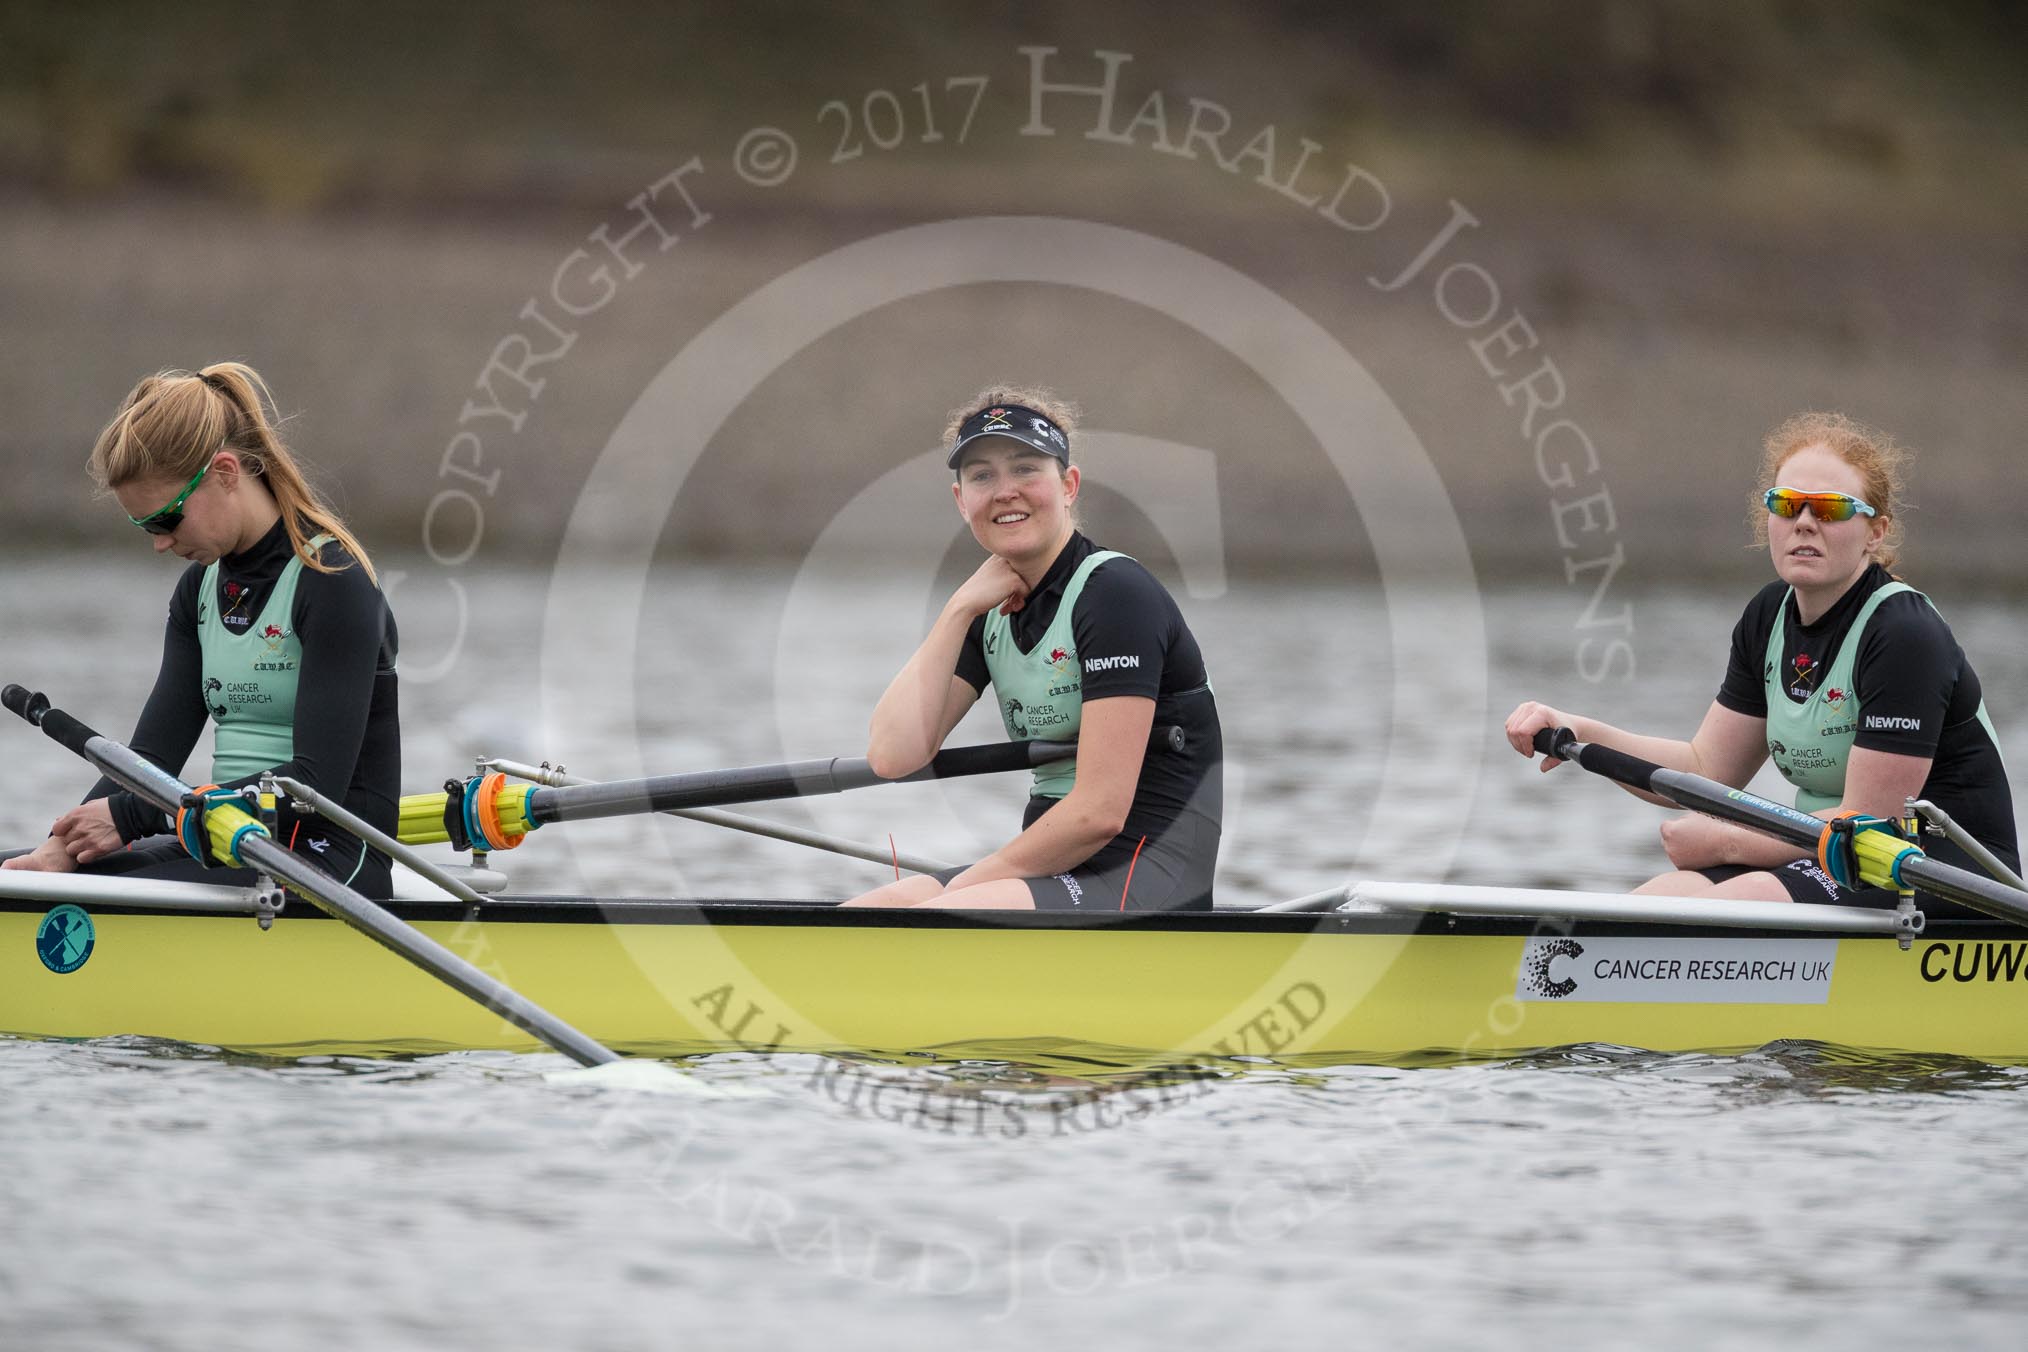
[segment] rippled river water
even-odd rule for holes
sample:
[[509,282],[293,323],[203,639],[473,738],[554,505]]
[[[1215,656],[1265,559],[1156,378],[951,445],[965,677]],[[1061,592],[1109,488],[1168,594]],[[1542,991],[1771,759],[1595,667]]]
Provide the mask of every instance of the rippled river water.
[[[1784,1045],[1733,1058],[1573,1048],[1492,1064],[1375,1067],[1230,1062],[1135,1080],[1075,1058],[720,1056],[692,1067],[723,1098],[652,1097],[544,1080],[561,1058],[472,1053],[415,1060],[266,1060],[135,1038],[75,1044],[0,1039],[0,1348],[1032,1347],[1661,1346],[2016,1344],[2028,1306],[2028,1188],[2020,1169],[2028,1069]],[[1692,727],[1714,688],[1741,595],[1634,595],[1635,670],[1591,686],[1574,673],[1582,597],[1555,587],[1447,595],[1237,578],[1185,603],[1212,663],[1234,767],[1221,897],[1265,901],[1362,875],[1622,887],[1658,867],[1657,812],[1568,770],[1545,780],[1494,742],[1498,718],[1527,695],[1659,731]],[[419,791],[486,753],[563,761],[591,776],[849,753],[892,667],[935,590],[921,580],[684,567],[656,575],[638,614],[589,592],[575,599],[604,641],[556,653],[541,620],[545,573],[466,577],[469,626],[422,572],[394,584],[404,635],[407,782]],[[50,557],[11,560],[0,626],[0,678],[34,685],[107,732],[124,733],[147,686],[170,569]],[[530,888],[693,894],[839,895],[877,880],[872,867],[683,822],[643,837],[620,827],[544,832],[512,861]],[[1012,783],[873,790],[771,814],[955,860],[1005,835],[1019,807]],[[2028,765],[2028,641],[2008,603],[1939,598],[1982,675],[2012,763]],[[64,753],[10,720],[0,728],[0,841],[29,841],[87,779]],[[1451,659],[1403,671],[1387,617],[1404,606],[1448,635]],[[572,673],[624,693],[560,709]]]

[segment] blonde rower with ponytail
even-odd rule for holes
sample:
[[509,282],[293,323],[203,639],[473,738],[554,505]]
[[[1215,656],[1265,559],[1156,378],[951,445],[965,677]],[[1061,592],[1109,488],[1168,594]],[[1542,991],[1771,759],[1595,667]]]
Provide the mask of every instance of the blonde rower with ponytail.
[[[145,378],[127,395],[91,450],[88,472],[155,546],[189,562],[171,601],[160,672],[130,744],[142,755],[178,775],[208,722],[216,733],[211,779],[226,788],[256,781],[269,769],[303,780],[390,832],[396,827],[400,770],[395,626],[366,551],[335,511],[316,493],[278,432],[269,387],[250,366],[228,361],[193,372],[169,371]],[[183,853],[164,815],[104,780],[81,805],[58,818],[42,846],[0,859],[0,867],[233,881],[232,871],[207,869]],[[388,895],[389,864],[350,835],[317,819],[283,821],[282,839],[305,857],[371,895]]]
[[[193,373],[165,372],[142,380],[129,394],[94,446],[87,467],[95,482],[133,510],[151,501],[148,491],[174,481],[192,491],[211,470],[221,470],[221,482],[243,475],[265,481],[234,505],[242,509],[231,522],[242,531],[255,527],[255,540],[279,517],[295,552],[307,568],[330,574],[339,568],[322,560],[309,543],[318,533],[332,537],[374,579],[374,572],[363,548],[335,512],[308,484],[299,465],[279,436],[268,410],[273,400],[263,379],[248,365],[226,361]],[[165,507],[132,519],[155,537],[157,551],[174,549],[181,557],[195,557],[173,537],[187,493],[173,500],[176,521]]]

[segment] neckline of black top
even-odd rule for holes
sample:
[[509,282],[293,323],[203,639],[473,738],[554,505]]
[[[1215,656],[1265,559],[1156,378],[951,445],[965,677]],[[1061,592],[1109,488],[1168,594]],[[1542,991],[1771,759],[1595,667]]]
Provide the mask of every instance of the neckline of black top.
[[272,527],[255,543],[243,551],[226,555],[221,560],[221,570],[237,574],[262,572],[278,563],[285,566],[294,549],[283,520],[279,516]]
[[1855,616],[1858,610],[1873,593],[1894,580],[1891,574],[1877,562],[1871,564],[1847,590],[1816,621],[1805,623],[1800,619],[1800,607],[1792,587],[1786,601],[1788,618],[1806,636],[1815,637],[1832,631]]
[[1098,548],[1091,540],[1078,531],[1074,532],[1034,588],[1030,590],[1022,608],[1009,616],[1016,645],[1025,653],[1032,649],[1055,616],[1058,606],[1050,603],[1059,599],[1076,568]]

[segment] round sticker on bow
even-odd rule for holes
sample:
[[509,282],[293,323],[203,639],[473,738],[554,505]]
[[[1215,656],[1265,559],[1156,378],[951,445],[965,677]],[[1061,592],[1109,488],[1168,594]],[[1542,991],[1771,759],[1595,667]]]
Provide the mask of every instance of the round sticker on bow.
[[68,974],[79,969],[89,960],[95,945],[95,926],[87,912],[72,903],[53,908],[41,921],[36,938],[38,953],[45,967],[58,974]]

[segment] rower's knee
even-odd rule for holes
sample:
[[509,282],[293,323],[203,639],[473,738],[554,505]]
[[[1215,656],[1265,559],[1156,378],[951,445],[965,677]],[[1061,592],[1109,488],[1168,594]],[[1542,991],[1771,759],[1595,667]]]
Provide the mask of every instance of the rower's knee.
[[1711,893],[1715,885],[1700,873],[1686,870],[1677,870],[1654,877],[1632,890],[1634,895],[1679,896],[1697,896]]
[[974,909],[1034,909],[1033,895],[1025,881],[1018,879],[997,879],[944,893],[916,904],[957,910]]
[[943,885],[931,875],[917,875],[889,883],[839,904],[846,906],[893,907],[913,906],[935,901],[944,891]]
[[1758,870],[1744,873],[1715,883],[1699,872],[1679,870],[1660,875],[1634,889],[1635,895],[1686,897],[1784,902],[1792,899],[1774,873]]
[[1773,872],[1755,871],[1739,875],[1711,887],[1710,895],[1716,898],[1780,902],[1788,902],[1794,899]]

